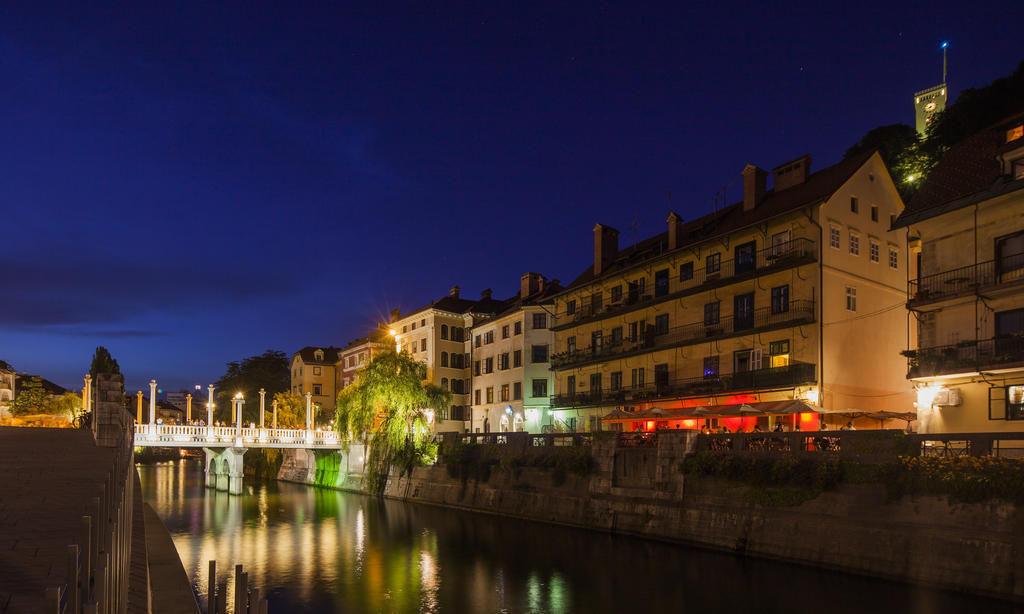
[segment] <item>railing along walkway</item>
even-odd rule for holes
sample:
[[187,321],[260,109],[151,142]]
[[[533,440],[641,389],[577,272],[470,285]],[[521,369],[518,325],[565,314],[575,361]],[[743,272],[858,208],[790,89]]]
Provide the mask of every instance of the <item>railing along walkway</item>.
[[336,432],[299,429],[282,429],[251,427],[242,428],[217,426],[173,425],[161,425],[135,424],[135,446],[144,447],[224,447],[233,446],[259,448],[271,448],[340,449],[342,444]]

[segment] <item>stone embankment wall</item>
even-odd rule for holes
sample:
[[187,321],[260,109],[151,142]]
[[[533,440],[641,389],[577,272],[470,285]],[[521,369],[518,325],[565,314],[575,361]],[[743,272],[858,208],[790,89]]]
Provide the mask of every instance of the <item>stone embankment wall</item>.
[[[695,438],[687,432],[661,435],[656,448],[621,448],[614,439],[596,439],[592,446],[596,469],[587,476],[528,466],[513,468],[496,464],[485,479],[452,477],[445,466],[415,468],[411,475],[391,477],[384,496],[408,501],[677,542],[844,571],[1024,601],[1024,516],[1009,503],[953,504],[936,497],[908,497],[888,502],[883,485],[843,485],[795,507],[763,507],[747,500],[744,489],[709,478],[685,478],[679,469],[683,457],[693,449]],[[334,486],[358,491],[359,476],[340,476]]]

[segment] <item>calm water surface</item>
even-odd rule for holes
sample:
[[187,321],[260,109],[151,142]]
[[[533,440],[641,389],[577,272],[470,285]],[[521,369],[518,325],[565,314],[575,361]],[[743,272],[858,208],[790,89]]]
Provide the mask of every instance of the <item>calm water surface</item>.
[[393,501],[382,501],[360,495],[285,483],[248,483],[245,496],[232,496],[204,488],[201,464],[191,460],[140,467],[144,499],[152,504],[169,529],[197,593],[207,593],[207,560],[216,559],[225,579],[232,564],[243,563],[253,585],[268,589],[272,614],[294,613],[488,612],[617,613],[644,612],[799,612],[835,614],[839,612],[1011,612],[1010,605],[957,594],[635,539]]

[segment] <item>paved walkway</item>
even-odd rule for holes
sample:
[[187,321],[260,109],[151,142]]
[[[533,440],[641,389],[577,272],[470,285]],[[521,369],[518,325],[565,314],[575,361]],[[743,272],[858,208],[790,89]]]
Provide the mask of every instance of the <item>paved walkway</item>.
[[149,504],[144,504],[151,596],[151,605],[153,614],[199,614],[199,608],[189,580],[169,533],[156,513]]
[[92,498],[100,496],[106,474],[113,465],[114,449],[98,447],[88,430],[20,427],[0,427],[0,566],[0,614],[46,612],[44,603],[45,589],[66,583],[68,545],[79,541],[81,517],[89,513],[87,507]]

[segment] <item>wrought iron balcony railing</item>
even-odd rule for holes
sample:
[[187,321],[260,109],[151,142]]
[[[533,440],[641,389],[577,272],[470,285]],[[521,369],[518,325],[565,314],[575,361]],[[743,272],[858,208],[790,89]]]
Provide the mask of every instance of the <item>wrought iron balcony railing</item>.
[[748,259],[721,261],[716,265],[693,270],[691,276],[683,278],[678,269],[669,271],[668,277],[662,285],[655,283],[642,289],[624,287],[614,294],[610,291],[602,293],[596,302],[588,296],[588,304],[579,305],[573,313],[558,314],[553,330],[558,330],[587,321],[606,317],[634,309],[647,302],[658,301],[723,285],[769,272],[815,261],[817,254],[815,242],[807,238],[798,238],[753,252]]
[[712,323],[698,322],[669,329],[662,333],[656,332],[656,327],[649,325],[646,331],[636,339],[604,337],[601,343],[552,355],[551,359],[552,369],[564,369],[647,352],[659,349],[700,342],[712,339],[753,332],[764,329],[786,325],[794,325],[814,321],[814,300],[795,300],[782,305],[753,310],[749,317],[732,316],[721,318]]
[[980,290],[1001,284],[1024,279],[1024,253],[1004,256],[998,259],[991,260],[921,277],[909,282],[908,292],[910,306],[919,305],[961,295],[972,294]]
[[1016,334],[987,339],[962,341],[956,344],[923,348],[903,352],[909,359],[908,378],[916,378],[967,372],[977,372],[1001,368],[1018,363],[1024,363],[1024,335]]
[[792,363],[782,367],[766,368],[707,377],[684,378],[616,389],[604,389],[557,394],[552,397],[552,407],[577,407],[604,404],[618,404],[633,401],[673,398],[790,387],[813,383],[815,379],[815,365],[810,363]]

